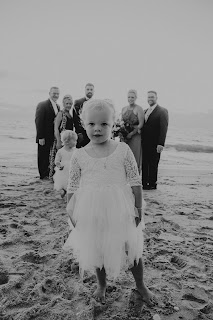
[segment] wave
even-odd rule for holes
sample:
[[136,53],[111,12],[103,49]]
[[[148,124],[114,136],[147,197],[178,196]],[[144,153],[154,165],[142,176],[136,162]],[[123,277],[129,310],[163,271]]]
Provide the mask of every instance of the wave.
[[172,148],[178,151],[190,152],[201,153],[213,153],[213,147],[209,146],[201,145],[177,144],[166,144],[165,148],[169,149]]
[[22,140],[29,139],[26,137],[12,136],[8,135],[7,137],[11,139],[15,139]]

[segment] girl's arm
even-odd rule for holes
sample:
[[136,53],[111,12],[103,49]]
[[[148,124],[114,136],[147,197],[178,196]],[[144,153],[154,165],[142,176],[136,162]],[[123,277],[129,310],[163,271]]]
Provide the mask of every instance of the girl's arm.
[[62,145],[61,139],[60,136],[59,127],[62,120],[62,112],[58,112],[58,113],[55,119],[54,129],[54,133],[57,141],[57,149],[60,149]]
[[124,159],[124,166],[126,174],[127,179],[127,183],[131,186],[135,199],[135,207],[137,211],[137,215],[135,219],[136,220],[136,224],[137,226],[140,222],[142,217],[142,208],[143,204],[142,197],[142,183],[141,178],[139,174],[137,164],[134,156],[133,153],[129,147],[130,146],[125,145],[126,151],[126,153]]
[[55,164],[59,169],[63,169],[63,165],[62,167],[61,162],[62,158],[61,153],[59,149],[56,154],[55,160]]

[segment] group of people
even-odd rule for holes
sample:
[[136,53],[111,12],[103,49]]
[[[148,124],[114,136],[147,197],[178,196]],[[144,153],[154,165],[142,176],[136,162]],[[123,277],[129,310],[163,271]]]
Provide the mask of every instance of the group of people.
[[[85,96],[77,100],[73,103],[72,95],[65,95],[62,100],[63,108],[61,111],[57,103],[59,96],[59,88],[55,87],[50,88],[49,99],[38,104],[36,111],[36,115],[35,120],[37,133],[36,140],[38,144],[38,168],[41,179],[52,179],[57,166],[55,161],[56,153],[62,146],[62,142],[61,133],[65,130],[74,130],[77,135],[77,140],[76,147],[81,148],[88,144],[90,140],[82,123],[81,115],[83,104],[94,96],[94,86],[91,82],[85,85]],[[149,90],[147,100],[150,107],[144,111],[142,107],[136,104],[137,94],[137,90],[129,90],[128,95],[128,105],[122,108],[121,115],[121,120],[125,123],[131,123],[132,130],[127,135],[125,141],[131,149],[135,157],[138,166],[139,174],[142,170],[142,185],[144,190],[152,190],[157,188],[158,165],[161,153],[164,147],[168,126],[168,111],[157,104],[157,92]]]
[[158,166],[161,152],[163,151],[168,127],[168,110],[162,107],[157,104],[157,91],[148,91],[147,101],[150,107],[144,111],[141,106],[136,104],[137,94],[137,90],[129,90],[128,95],[128,99],[129,105],[122,108],[121,116],[124,123],[131,124],[132,129],[126,137],[125,141],[130,147],[133,152],[140,172],[142,167],[142,184],[144,190],[150,190],[157,189]]
[[[85,90],[85,97],[76,101],[72,107],[72,97],[65,96],[63,100],[64,109],[60,112],[56,102],[59,95],[59,89],[54,87],[50,91],[50,99],[38,105],[36,113],[36,119],[38,150],[38,166],[41,180],[49,176],[50,170],[48,166],[48,153],[53,154],[54,143],[58,151],[55,159],[56,169],[56,176],[64,167],[61,162],[64,153],[70,163],[69,167],[67,193],[67,211],[72,229],[63,247],[64,250],[71,250],[76,258],[79,265],[80,274],[83,278],[84,271],[95,272],[97,277],[97,288],[94,294],[95,298],[101,303],[105,303],[107,285],[106,281],[107,275],[115,279],[122,270],[131,270],[136,285],[135,292],[143,301],[150,305],[156,304],[156,298],[144,283],[142,258],[145,202],[142,195],[142,189],[155,189],[157,181],[157,167],[165,141],[168,122],[168,114],[167,110],[157,105],[157,93],[153,91],[148,92],[148,101],[150,108],[144,113],[142,108],[136,104],[137,93],[134,89],[128,92],[128,106],[122,109],[122,118],[124,122],[131,118],[134,124],[132,132],[128,134],[126,142],[120,142],[112,138],[112,132],[115,119],[115,109],[113,103],[109,100],[92,99],[95,87],[91,84],[87,84]],[[139,173],[142,159],[142,180]],[[73,154],[68,157],[66,153]]]
[[73,99],[71,95],[64,95],[62,102],[63,106],[62,111],[57,103],[60,92],[58,87],[51,87],[49,94],[49,99],[39,103],[36,109],[35,119],[36,129],[36,141],[38,145],[37,159],[38,161],[38,169],[41,180],[52,179],[54,174],[55,160],[56,153],[62,146],[61,133],[65,130],[74,130],[77,135],[77,149],[87,144],[89,140],[83,127],[80,117],[81,110],[84,102],[87,100],[91,99],[94,93],[94,84],[88,83],[85,88],[85,97],[75,101],[73,106]]

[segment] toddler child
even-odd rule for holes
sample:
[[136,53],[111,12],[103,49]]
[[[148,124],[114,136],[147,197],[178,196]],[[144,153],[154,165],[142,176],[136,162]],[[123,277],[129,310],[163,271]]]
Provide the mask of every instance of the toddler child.
[[142,299],[150,304],[155,297],[145,285],[143,279],[143,266],[142,262],[144,221],[143,217],[144,201],[142,197],[141,180],[133,153],[127,144],[123,142],[118,142],[111,139],[111,133],[115,117],[115,110],[113,104],[108,100],[90,100],[83,105],[82,118],[90,142],[85,147],[77,149],[71,160],[67,193],[67,211],[74,228],[63,247],[66,251],[72,249],[79,264],[79,269],[82,277],[85,270],[95,272],[97,277],[97,289],[94,294],[98,301],[105,304],[106,276],[116,278],[121,270],[130,269],[135,280],[137,293],[141,295]]
[[68,176],[69,172],[70,160],[74,152],[77,141],[77,135],[74,131],[70,130],[63,130],[61,134],[61,138],[63,145],[63,147],[57,151],[55,159],[55,173],[53,177],[54,183],[54,189],[60,191],[61,191],[61,195],[62,199],[65,196],[68,182]]

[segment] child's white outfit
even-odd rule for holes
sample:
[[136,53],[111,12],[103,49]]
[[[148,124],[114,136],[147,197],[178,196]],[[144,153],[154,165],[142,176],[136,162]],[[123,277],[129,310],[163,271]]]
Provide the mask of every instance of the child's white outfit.
[[56,165],[55,169],[55,173],[53,177],[54,183],[54,189],[58,190],[58,191],[62,189],[67,189],[68,179],[69,174],[70,160],[76,148],[74,147],[72,148],[68,151],[63,147],[57,151],[55,159],[55,164],[58,162],[60,162],[61,166],[65,166],[64,167],[61,171]]
[[134,260],[138,261],[142,257],[143,247],[143,239],[144,219],[136,228],[135,217],[139,215],[134,205],[135,201],[131,186],[141,186],[141,180],[133,153],[126,143],[120,142],[113,153],[107,157],[103,158],[94,158],[88,155],[84,148],[76,149],[71,161],[67,193],[74,193],[67,206],[67,212],[73,212],[73,219],[77,224],[70,234],[63,248],[66,250],[73,249],[73,252],[79,262],[80,272],[82,276],[85,270],[94,271],[94,268],[101,268],[104,266],[106,273],[114,278],[119,275],[121,269],[126,269],[134,265]]

